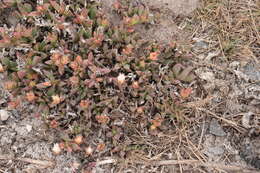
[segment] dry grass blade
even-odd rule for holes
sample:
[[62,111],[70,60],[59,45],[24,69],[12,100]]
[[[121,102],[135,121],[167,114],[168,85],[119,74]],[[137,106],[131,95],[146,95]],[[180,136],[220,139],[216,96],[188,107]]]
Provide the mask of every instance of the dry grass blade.
[[222,170],[233,171],[242,171],[242,173],[254,173],[258,170],[254,169],[251,169],[249,168],[232,165],[227,165],[215,163],[207,162],[208,163],[203,163],[198,160],[162,160],[160,161],[146,162],[138,161],[134,161],[135,163],[147,165],[153,165],[160,166],[173,165],[186,164],[190,165],[199,166],[208,167]]
[[45,168],[52,167],[55,165],[53,162],[44,160],[39,160],[27,158],[15,158],[5,155],[0,155],[0,160],[11,160],[20,161],[28,163],[35,164],[41,166]]
[[105,160],[104,160],[96,162],[96,166],[100,166],[103,165],[116,163],[118,161],[115,159],[111,159],[113,158]]
[[38,165],[42,166],[46,168],[49,167],[53,167],[54,165],[54,163],[49,161],[43,160],[38,160],[27,158],[16,158],[18,159],[14,159],[16,160],[25,162]]
[[191,102],[186,103],[181,106],[183,106],[189,108],[196,108],[204,106],[209,103],[211,102],[209,101],[211,101],[213,97],[212,96],[208,96],[207,98],[197,101]]
[[223,118],[212,112],[203,108],[199,108],[199,110],[207,113],[210,115],[215,117],[216,118],[221,120],[226,123],[230,125],[242,133],[245,133],[246,131],[247,130],[239,126],[236,122]]

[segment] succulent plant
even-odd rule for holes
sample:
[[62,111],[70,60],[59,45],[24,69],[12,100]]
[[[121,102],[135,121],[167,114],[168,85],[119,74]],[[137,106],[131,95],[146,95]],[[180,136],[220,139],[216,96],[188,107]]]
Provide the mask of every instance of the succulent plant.
[[[62,1],[46,0],[40,5],[33,6],[27,3],[18,1],[14,4],[6,4],[6,6],[14,6],[20,11],[21,21],[13,31],[0,27],[0,49],[13,50],[15,54],[1,58],[0,71],[9,79],[4,85],[14,96],[10,101],[10,105],[19,104],[15,98],[20,98],[24,101],[36,106],[35,113],[41,114],[51,128],[67,129],[67,133],[73,136],[81,134],[85,136],[90,135],[88,129],[93,129],[99,126],[105,126],[111,129],[117,129],[112,125],[117,121],[114,115],[115,110],[120,110],[126,118],[136,123],[140,123],[133,115],[145,115],[146,121],[151,120],[152,125],[150,129],[153,130],[162,125],[164,115],[173,114],[178,98],[172,97],[171,89],[174,85],[175,80],[190,81],[194,79],[190,68],[185,69],[179,64],[174,44],[163,44],[145,40],[135,31],[137,25],[149,25],[149,12],[147,8],[130,6],[128,1],[117,1],[114,5],[114,10],[121,19],[120,25],[114,24],[102,10],[99,3],[88,1]],[[60,152],[58,143],[54,148]],[[154,117],[158,113],[163,116]],[[78,142],[82,137],[74,139]],[[88,154],[90,149],[87,149]]]

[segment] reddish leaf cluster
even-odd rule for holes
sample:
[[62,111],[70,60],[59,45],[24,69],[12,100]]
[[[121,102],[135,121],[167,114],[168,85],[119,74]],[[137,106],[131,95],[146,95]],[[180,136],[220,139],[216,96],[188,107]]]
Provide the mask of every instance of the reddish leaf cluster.
[[[55,145],[54,151],[58,153],[63,150],[72,151],[84,151],[86,155],[90,156],[96,151],[91,144],[85,144],[83,136],[93,135],[101,127],[107,131],[107,138],[112,139],[107,141],[113,141],[113,145],[117,145],[124,137],[124,133],[129,127],[126,123],[132,123],[140,130],[147,128],[155,131],[160,129],[163,123],[175,113],[180,97],[171,90],[176,87],[176,80],[189,81],[193,80],[192,68],[187,68],[177,63],[179,56],[174,44],[161,44],[151,41],[143,40],[135,31],[135,27],[140,24],[146,25],[149,21],[149,10],[138,6],[129,8],[128,1],[118,1],[114,4],[115,10],[120,17],[121,22],[117,25],[112,23],[95,2],[89,1],[85,3],[78,1],[59,1],[49,0],[33,8],[20,1],[22,21],[13,32],[5,31],[4,27],[0,29],[1,38],[0,46],[7,49],[19,47],[25,48],[27,50],[15,50],[15,54],[1,59],[0,71],[7,79],[3,86],[13,95],[8,106],[15,109],[23,101],[36,106],[35,115],[42,114],[50,128],[61,129],[71,137],[62,143]],[[184,99],[189,97],[192,90],[188,88],[180,91],[180,95]],[[101,152],[105,150],[106,144],[101,142],[96,149]],[[46,23],[39,24],[38,18],[44,19]],[[118,146],[113,151],[117,152]]]

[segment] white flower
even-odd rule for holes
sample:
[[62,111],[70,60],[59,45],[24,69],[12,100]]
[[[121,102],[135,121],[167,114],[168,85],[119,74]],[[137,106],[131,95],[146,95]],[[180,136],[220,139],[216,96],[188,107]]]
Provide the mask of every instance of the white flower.
[[125,82],[125,78],[126,78],[124,74],[120,73],[118,77],[117,78],[118,83],[121,85]]
[[89,146],[90,147],[85,148],[85,151],[87,155],[91,155],[93,153],[93,149]]
[[52,149],[53,153],[57,155],[61,153],[61,149],[58,143],[54,144],[54,145]]

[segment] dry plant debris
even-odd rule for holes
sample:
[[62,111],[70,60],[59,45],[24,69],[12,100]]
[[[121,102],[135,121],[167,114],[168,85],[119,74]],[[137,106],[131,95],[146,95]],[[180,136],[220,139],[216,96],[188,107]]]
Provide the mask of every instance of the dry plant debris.
[[[99,3],[92,1],[60,1],[48,0],[38,4],[21,1],[10,2],[5,0],[1,7],[6,8],[14,8],[19,15],[15,16],[19,22],[15,27],[8,28],[7,26],[0,27],[0,48],[3,53],[1,60],[1,72],[6,82],[2,85],[10,94],[9,101],[10,109],[24,109],[23,105],[33,105],[32,115],[40,116],[51,129],[55,129],[58,133],[62,133],[53,146],[52,150],[57,156],[63,152],[77,152],[83,157],[92,160],[100,156],[109,156],[110,154],[123,158],[136,147],[142,147],[143,144],[135,144],[134,135],[138,131],[145,134],[149,133],[156,136],[163,132],[170,133],[164,122],[170,123],[171,132],[178,126],[182,126],[187,123],[181,116],[182,109],[181,104],[190,96],[191,88],[183,90],[181,96],[178,94],[184,86],[178,85],[178,81],[188,83],[195,79],[191,68],[181,65],[183,55],[175,48],[176,44],[162,44],[157,42],[144,40],[135,30],[138,25],[149,25],[152,20],[149,9],[144,6],[135,6],[129,1],[117,1],[114,5],[114,11],[120,18],[121,22],[117,25],[108,20],[107,16],[102,10]],[[171,141],[167,141],[165,145],[170,145]]]

